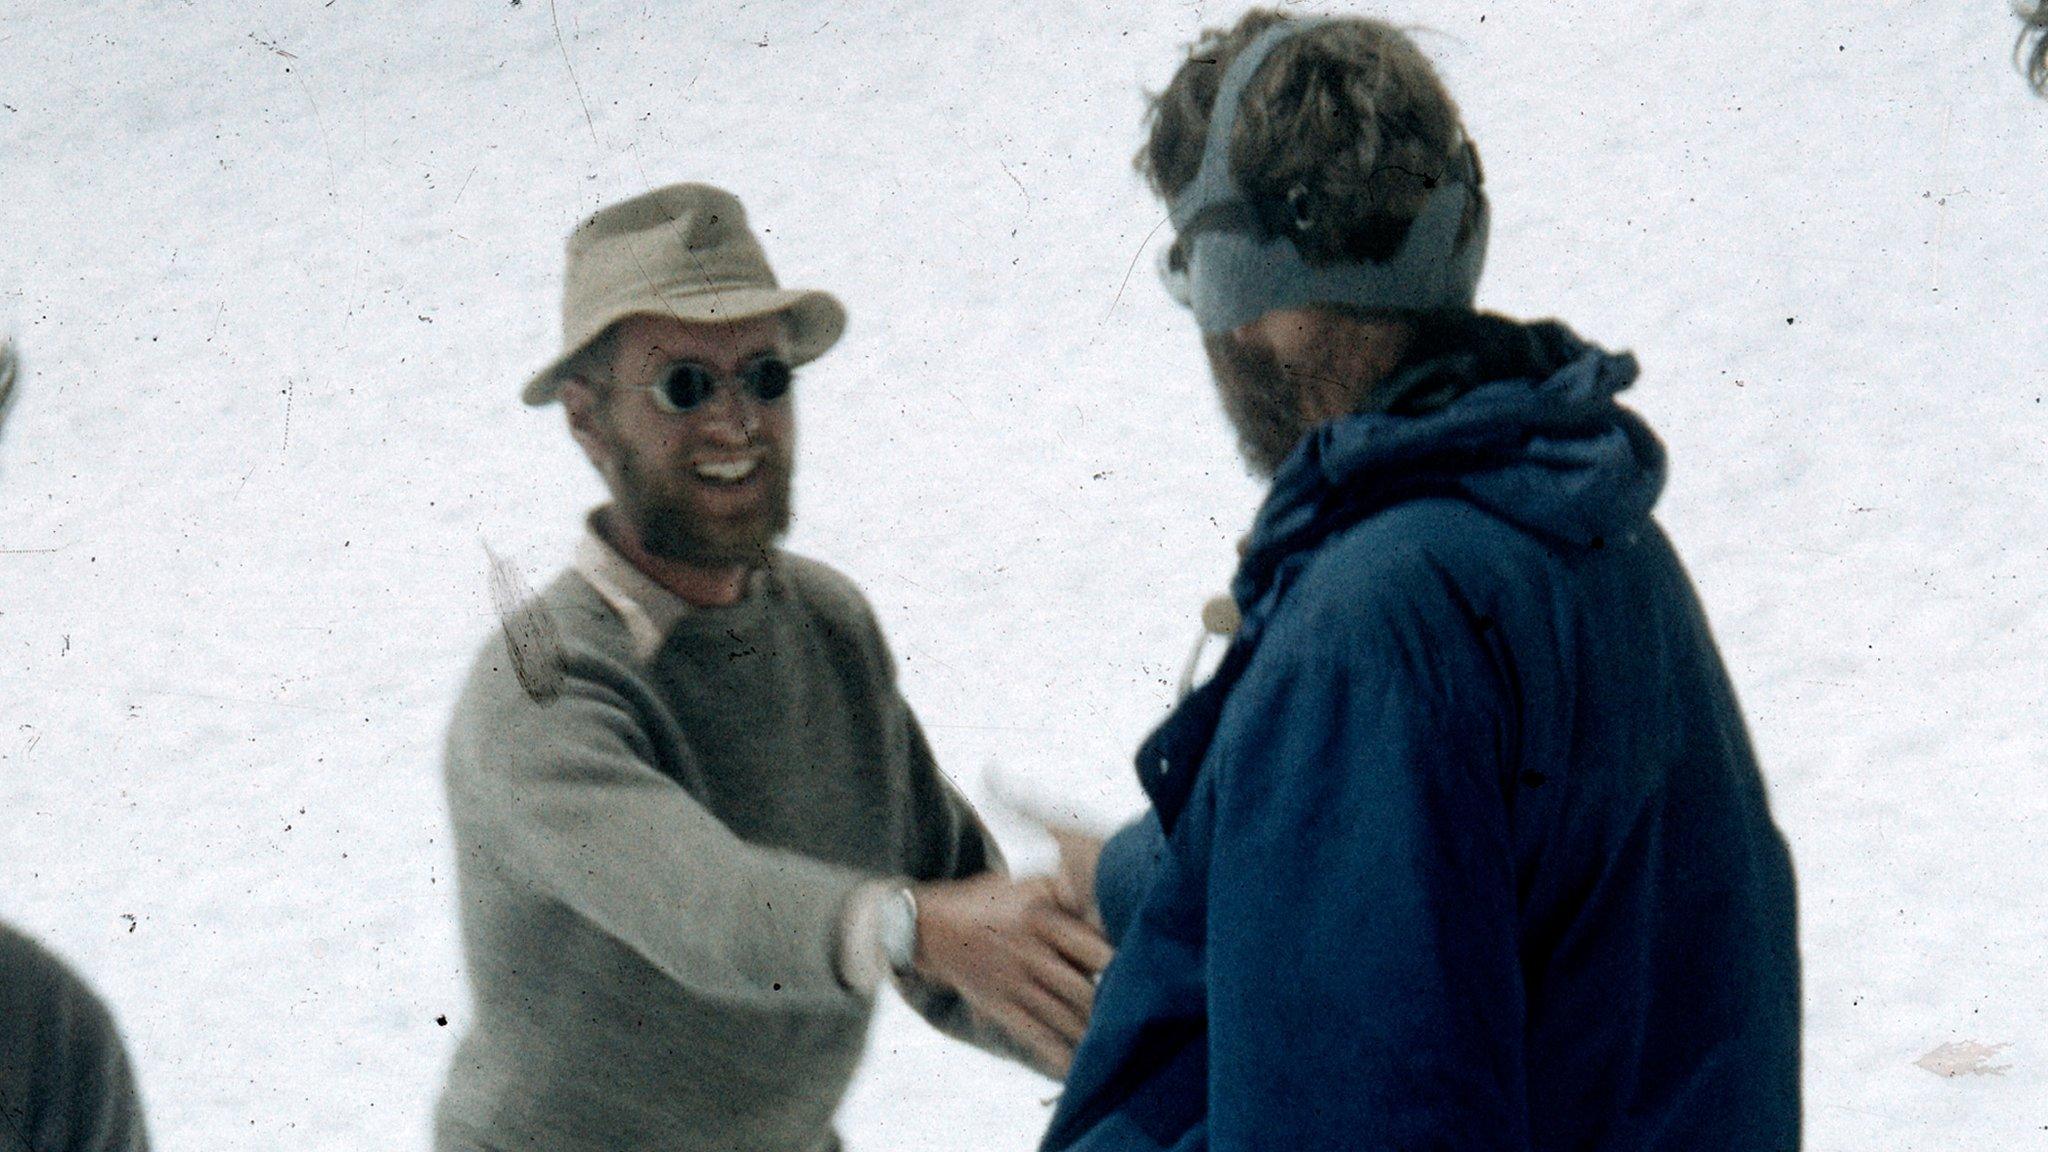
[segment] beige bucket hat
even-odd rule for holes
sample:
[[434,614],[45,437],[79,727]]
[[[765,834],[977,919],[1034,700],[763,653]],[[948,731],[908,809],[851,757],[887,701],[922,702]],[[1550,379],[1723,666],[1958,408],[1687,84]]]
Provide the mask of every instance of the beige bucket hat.
[[781,290],[737,196],[710,185],[689,183],[666,186],[600,209],[577,226],[568,239],[563,304],[563,352],[525,384],[521,397],[527,405],[543,405],[558,398],[566,365],[614,322],[635,314],[669,315],[687,321],[733,321],[780,313],[789,319],[792,364],[801,365],[822,356],[838,339],[846,326],[846,310],[834,296],[818,290]]

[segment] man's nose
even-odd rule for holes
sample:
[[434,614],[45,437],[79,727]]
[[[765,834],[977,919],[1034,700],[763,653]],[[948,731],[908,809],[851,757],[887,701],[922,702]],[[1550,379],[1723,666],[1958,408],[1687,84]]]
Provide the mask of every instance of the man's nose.
[[761,404],[746,392],[736,381],[726,380],[715,386],[710,397],[705,400],[698,413],[702,430],[710,438],[735,446],[750,444],[758,437],[762,421]]

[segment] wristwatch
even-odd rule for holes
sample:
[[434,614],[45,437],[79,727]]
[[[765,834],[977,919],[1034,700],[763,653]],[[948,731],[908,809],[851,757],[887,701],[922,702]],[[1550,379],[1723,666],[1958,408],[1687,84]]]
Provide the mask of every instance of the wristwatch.
[[879,908],[878,933],[884,954],[891,969],[901,976],[912,973],[917,950],[917,905],[911,889],[907,886],[894,889],[883,898]]

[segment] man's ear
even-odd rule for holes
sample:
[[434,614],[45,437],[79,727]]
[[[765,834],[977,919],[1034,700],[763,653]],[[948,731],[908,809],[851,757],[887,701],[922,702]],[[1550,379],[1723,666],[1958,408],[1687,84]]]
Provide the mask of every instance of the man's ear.
[[582,377],[569,377],[563,384],[560,397],[572,436],[601,475],[609,479],[614,455],[611,440],[604,427],[602,413],[603,401],[595,387]]

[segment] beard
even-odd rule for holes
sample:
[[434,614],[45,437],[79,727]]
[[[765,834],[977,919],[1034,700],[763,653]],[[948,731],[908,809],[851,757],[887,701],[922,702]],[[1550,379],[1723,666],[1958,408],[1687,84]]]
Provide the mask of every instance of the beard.
[[1224,410],[1236,433],[1239,450],[1253,474],[1269,481],[1313,424],[1305,417],[1301,379],[1285,370],[1277,358],[1267,349],[1248,346],[1227,334],[1205,335],[1204,342]]
[[703,568],[722,568],[736,565],[751,568],[764,566],[778,541],[787,532],[791,519],[791,466],[786,454],[770,452],[760,463],[757,482],[763,486],[762,498],[748,516],[715,517],[690,503],[686,489],[691,480],[677,486],[635,447],[616,441],[617,481],[614,499],[615,511],[633,527],[642,548],[653,556]]

